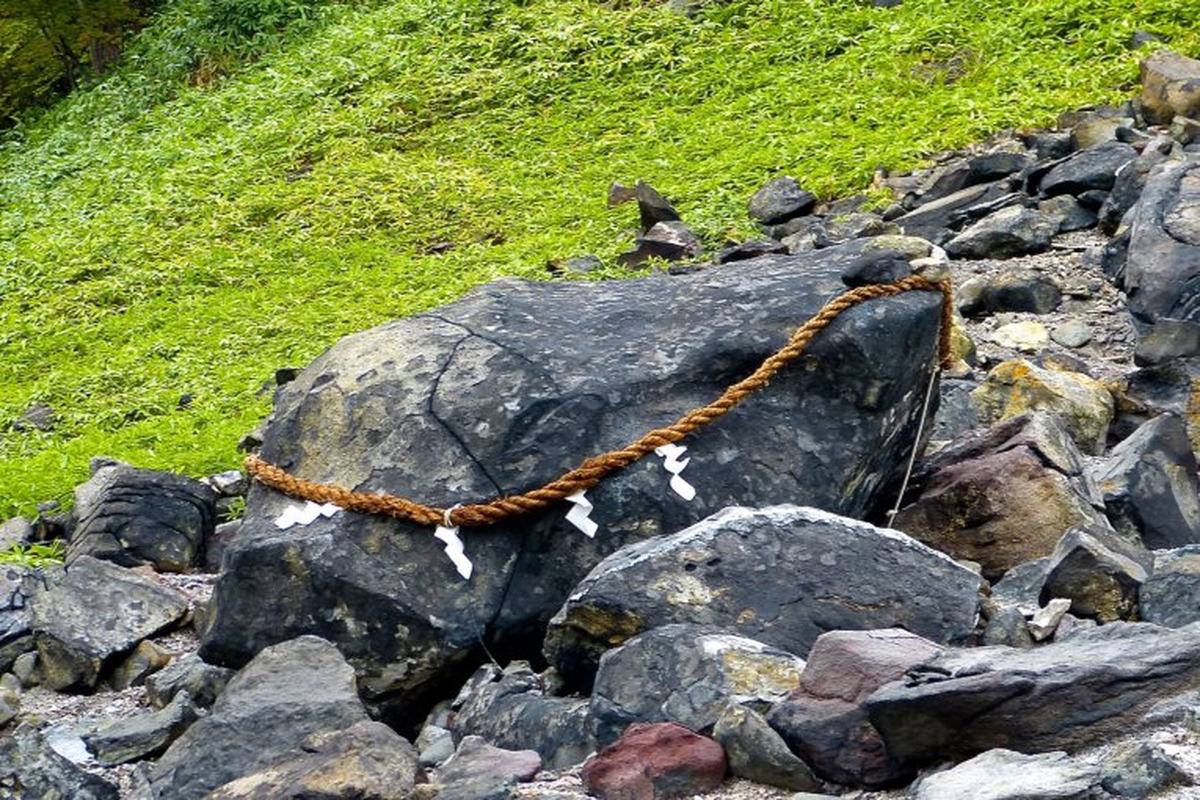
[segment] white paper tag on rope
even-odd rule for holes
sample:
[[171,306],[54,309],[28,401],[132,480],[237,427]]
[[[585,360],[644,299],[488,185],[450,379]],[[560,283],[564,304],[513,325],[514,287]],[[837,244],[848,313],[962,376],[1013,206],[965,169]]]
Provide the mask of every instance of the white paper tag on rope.
[[339,506],[330,503],[318,504],[312,501],[307,501],[303,506],[290,505],[273,521],[277,528],[286,529],[296,525],[307,525],[316,520],[319,516],[330,517],[342,510]]
[[588,538],[594,538],[599,525],[588,517],[594,506],[585,496],[585,491],[580,491],[564,498],[575,505],[566,515],[566,519],[584,533]]
[[686,501],[691,501],[697,495],[694,487],[679,475],[690,461],[690,457],[680,460],[680,456],[687,450],[686,446],[673,443],[655,448],[655,453],[664,459],[664,467],[672,476],[669,483],[670,488]]
[[466,555],[463,543],[459,537],[459,526],[450,527],[438,525],[433,536],[445,544],[445,552],[452,562],[461,576],[465,579],[470,579],[473,569],[473,564]]

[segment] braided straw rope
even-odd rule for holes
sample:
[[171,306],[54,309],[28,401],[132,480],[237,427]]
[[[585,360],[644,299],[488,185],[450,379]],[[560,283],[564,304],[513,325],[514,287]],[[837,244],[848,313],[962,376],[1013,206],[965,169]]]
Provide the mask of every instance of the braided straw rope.
[[258,481],[289,496],[324,503],[331,503],[349,511],[391,516],[424,525],[485,526],[514,517],[543,510],[573,494],[592,488],[608,475],[630,465],[661,446],[674,443],[726,414],[750,395],[764,388],[782,368],[799,357],[812,339],[843,312],[868,300],[893,296],[914,290],[942,292],[942,316],[938,350],[943,368],[952,365],[951,342],[953,295],[949,281],[935,283],[919,276],[911,276],[889,284],[874,284],[851,289],[828,302],[822,309],[795,332],[787,344],[764,361],[753,374],[732,385],[714,402],[691,410],[672,425],[650,431],[625,448],[592,457],[554,481],[520,495],[505,496],[483,503],[437,508],[392,495],[352,491],[344,487],[300,479],[253,453],[244,460],[247,471]]

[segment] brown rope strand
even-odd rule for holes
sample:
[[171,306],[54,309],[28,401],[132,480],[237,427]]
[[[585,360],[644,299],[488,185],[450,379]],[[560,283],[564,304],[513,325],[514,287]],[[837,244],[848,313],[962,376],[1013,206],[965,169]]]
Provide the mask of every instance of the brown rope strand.
[[953,364],[951,341],[953,314],[953,296],[949,281],[935,283],[919,276],[911,276],[889,284],[875,284],[852,289],[831,300],[797,330],[782,348],[767,358],[752,374],[728,387],[716,401],[691,410],[670,426],[652,430],[622,449],[589,458],[559,478],[523,494],[502,497],[483,503],[457,506],[449,510],[428,506],[395,495],[357,492],[344,487],[300,479],[253,453],[245,459],[246,471],[263,484],[292,497],[336,505],[348,511],[391,516],[431,527],[449,521],[453,525],[482,526],[545,509],[573,494],[590,489],[607,476],[634,463],[661,446],[674,443],[731,411],[750,395],[764,388],[779,371],[801,355],[811,340],[843,312],[866,301],[895,295],[914,290],[942,292],[942,311],[939,338],[939,357],[943,368]]

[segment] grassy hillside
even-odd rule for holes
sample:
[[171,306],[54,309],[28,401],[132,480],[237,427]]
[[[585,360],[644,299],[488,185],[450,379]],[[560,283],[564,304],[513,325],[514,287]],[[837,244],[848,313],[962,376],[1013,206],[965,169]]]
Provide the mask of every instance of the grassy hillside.
[[[646,0],[401,0],[328,6],[249,62],[197,60],[188,48],[190,0],[146,31],[122,71],[16,131],[0,149],[0,517],[31,512],[35,501],[67,498],[95,453],[198,475],[235,466],[235,441],[269,410],[269,394],[260,391],[278,366],[301,366],[343,334],[449,301],[472,286],[503,274],[543,278],[547,259],[594,252],[610,263],[631,241],[632,210],[604,207],[609,182],[645,179],[667,194],[710,244],[751,233],[744,202],[763,180],[787,172],[824,196],[863,188],[878,164],[898,168],[1005,127],[1046,125],[1063,109],[1126,98],[1135,86],[1137,56],[1125,48],[1134,30],[1154,30],[1186,54],[1200,53],[1200,20],[1200,0],[908,0],[893,10],[847,0],[734,0],[690,20]],[[50,433],[9,427],[35,401],[52,405],[59,419]],[[455,245],[441,256],[426,251],[439,241]]]

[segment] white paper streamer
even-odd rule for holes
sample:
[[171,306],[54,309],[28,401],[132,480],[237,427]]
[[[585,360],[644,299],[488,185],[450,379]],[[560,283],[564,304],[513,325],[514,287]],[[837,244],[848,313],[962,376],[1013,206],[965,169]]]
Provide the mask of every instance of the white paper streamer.
[[286,529],[296,525],[308,525],[320,516],[329,517],[342,510],[339,506],[330,503],[318,504],[312,501],[308,501],[302,506],[290,505],[273,521],[277,528]]
[[690,461],[690,457],[680,460],[679,457],[686,451],[687,447],[673,443],[655,448],[655,453],[664,459],[664,467],[672,476],[669,483],[670,488],[686,501],[691,501],[697,495],[694,487],[679,475]]
[[435,538],[441,541],[446,545],[445,552],[452,562],[463,579],[470,579],[473,569],[473,564],[466,555],[463,543],[459,537],[459,526],[437,526],[434,534]]
[[566,519],[584,533],[588,538],[594,538],[599,525],[588,517],[594,506],[585,496],[585,491],[581,490],[565,498],[574,505],[566,515]]

